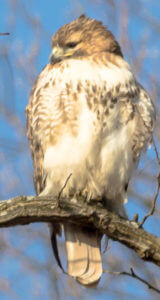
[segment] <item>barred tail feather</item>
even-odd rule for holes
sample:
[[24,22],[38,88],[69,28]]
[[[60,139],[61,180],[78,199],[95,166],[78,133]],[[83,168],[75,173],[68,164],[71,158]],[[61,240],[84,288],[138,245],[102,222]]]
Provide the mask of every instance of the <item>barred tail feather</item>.
[[84,285],[96,285],[99,281],[103,271],[102,268],[102,262],[101,257],[100,246],[101,236],[95,231],[91,231],[85,228],[81,228],[77,226],[69,224],[65,224],[64,227],[66,243],[67,258],[68,268],[68,274],[76,278],[78,282]]

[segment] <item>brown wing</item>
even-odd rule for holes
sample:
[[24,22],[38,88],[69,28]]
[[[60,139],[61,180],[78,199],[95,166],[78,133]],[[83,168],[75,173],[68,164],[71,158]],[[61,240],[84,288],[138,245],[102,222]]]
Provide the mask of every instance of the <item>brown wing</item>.
[[27,136],[29,141],[31,153],[33,161],[34,171],[34,184],[37,196],[44,188],[45,182],[43,174],[42,164],[44,155],[43,152],[43,150],[38,139],[35,135],[33,137],[32,126],[32,115],[31,111],[33,103],[32,101],[33,95],[34,92],[36,87],[37,81],[36,81],[34,86],[32,89],[29,103],[27,107],[26,108],[25,112],[27,123]]
[[[37,123],[34,127],[33,124],[33,115],[35,118],[37,104],[39,104],[38,94],[41,88],[41,83],[42,71],[40,75],[38,77],[32,89],[28,106],[27,106],[25,111],[27,123],[27,136],[29,141],[31,153],[33,161],[34,169],[34,184],[37,195],[39,195],[43,190],[45,186],[45,178],[43,170],[43,161],[44,157],[43,148],[41,144],[40,140],[36,132],[37,127],[36,129]],[[56,237],[56,234],[61,234],[61,228],[59,224],[53,224],[55,225],[51,225],[51,242],[55,257],[59,266],[63,271],[64,272],[59,256]],[[48,68],[43,68],[46,69]],[[34,115],[33,113],[34,110]]]
[[135,131],[133,135],[132,143],[132,147],[134,158],[135,160],[140,158],[140,156],[143,150],[146,150],[148,144],[152,143],[152,135],[154,127],[154,125],[156,117],[155,109],[151,99],[150,98],[148,94],[142,86],[137,82],[136,83],[136,95],[135,100],[133,100],[134,109],[135,113],[136,116],[135,121],[137,124]]

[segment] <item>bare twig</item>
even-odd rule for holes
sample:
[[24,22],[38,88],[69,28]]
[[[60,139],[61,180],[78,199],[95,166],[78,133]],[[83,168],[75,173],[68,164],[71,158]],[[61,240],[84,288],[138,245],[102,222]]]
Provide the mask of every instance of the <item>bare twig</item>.
[[159,166],[160,164],[160,159],[156,145],[154,139],[153,140],[153,145],[156,155]]
[[148,288],[153,290],[160,294],[160,289],[159,289],[155,287],[145,280],[137,275],[134,271],[133,268],[130,268],[131,273],[130,271],[130,273],[125,271],[119,272],[114,272],[106,270],[103,270],[103,273],[106,273],[114,275],[126,275],[136,279],[140,281],[145,284]]
[[108,246],[109,240],[107,236],[105,236],[105,246],[102,253],[104,254],[107,250],[108,249],[109,250]]
[[[154,198],[152,202],[152,206],[149,212],[147,213],[139,224],[139,228],[143,226],[143,225],[149,216],[150,217],[155,212],[155,208],[157,199],[159,194],[160,188],[160,170],[159,171],[157,178],[157,185],[156,192]],[[159,167],[160,168],[160,160],[158,152],[154,139],[153,140],[153,144],[156,155],[157,160]]]
[[157,199],[159,194],[160,186],[160,174],[158,174],[157,180],[157,184],[156,193],[152,202],[152,206],[150,211],[147,213],[139,224],[139,228],[143,226],[144,222],[148,219],[147,218],[154,214]]
[[6,32],[8,33],[0,33],[0,37],[2,35],[10,35],[10,33]]
[[58,203],[59,201],[61,196],[63,192],[63,191],[65,188],[69,180],[72,175],[72,173],[70,173],[65,182],[62,188],[59,193],[58,198]]

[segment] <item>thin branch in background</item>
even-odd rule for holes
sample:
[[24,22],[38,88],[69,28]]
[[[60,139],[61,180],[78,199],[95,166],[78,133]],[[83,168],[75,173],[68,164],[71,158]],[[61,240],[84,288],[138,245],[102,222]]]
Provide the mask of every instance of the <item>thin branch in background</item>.
[[160,289],[159,289],[155,287],[145,280],[137,275],[134,271],[133,268],[130,268],[130,273],[125,271],[119,272],[114,272],[106,270],[103,270],[103,273],[106,273],[118,276],[121,275],[126,275],[136,279],[140,281],[145,284],[148,288],[153,290],[160,294]]
[[156,155],[157,160],[159,167],[159,172],[157,178],[157,184],[156,193],[152,202],[152,206],[149,212],[147,213],[139,224],[139,228],[143,226],[144,222],[148,219],[147,218],[154,214],[155,210],[156,202],[159,195],[160,187],[160,160],[158,152],[154,139],[153,140],[153,144]]
[[160,159],[158,151],[154,140],[153,138],[153,145],[156,155],[159,166],[160,166]]
[[8,33],[0,33],[0,37],[2,35],[10,35],[10,33],[6,32]]
[[139,170],[138,170],[137,174],[138,176],[142,175],[145,170],[154,162],[154,159],[150,160],[149,159],[149,163],[148,161],[145,166]]
[[147,219],[149,217],[154,214],[157,199],[159,194],[160,186],[160,174],[159,172],[157,179],[157,186],[156,193],[152,202],[152,206],[150,211],[147,213],[139,224],[139,227],[142,227],[144,223]]

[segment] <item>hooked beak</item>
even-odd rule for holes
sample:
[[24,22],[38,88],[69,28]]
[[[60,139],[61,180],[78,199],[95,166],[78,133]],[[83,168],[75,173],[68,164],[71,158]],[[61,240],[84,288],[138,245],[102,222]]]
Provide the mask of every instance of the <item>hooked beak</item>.
[[60,62],[64,54],[63,49],[57,46],[56,46],[52,49],[49,59],[51,64],[53,65],[57,63],[58,62]]
[[70,50],[69,52],[67,49],[59,47],[60,46],[55,46],[52,50],[52,51],[49,58],[50,62],[52,65],[56,64],[56,63],[61,61],[61,60],[71,56],[73,55],[74,51]]

